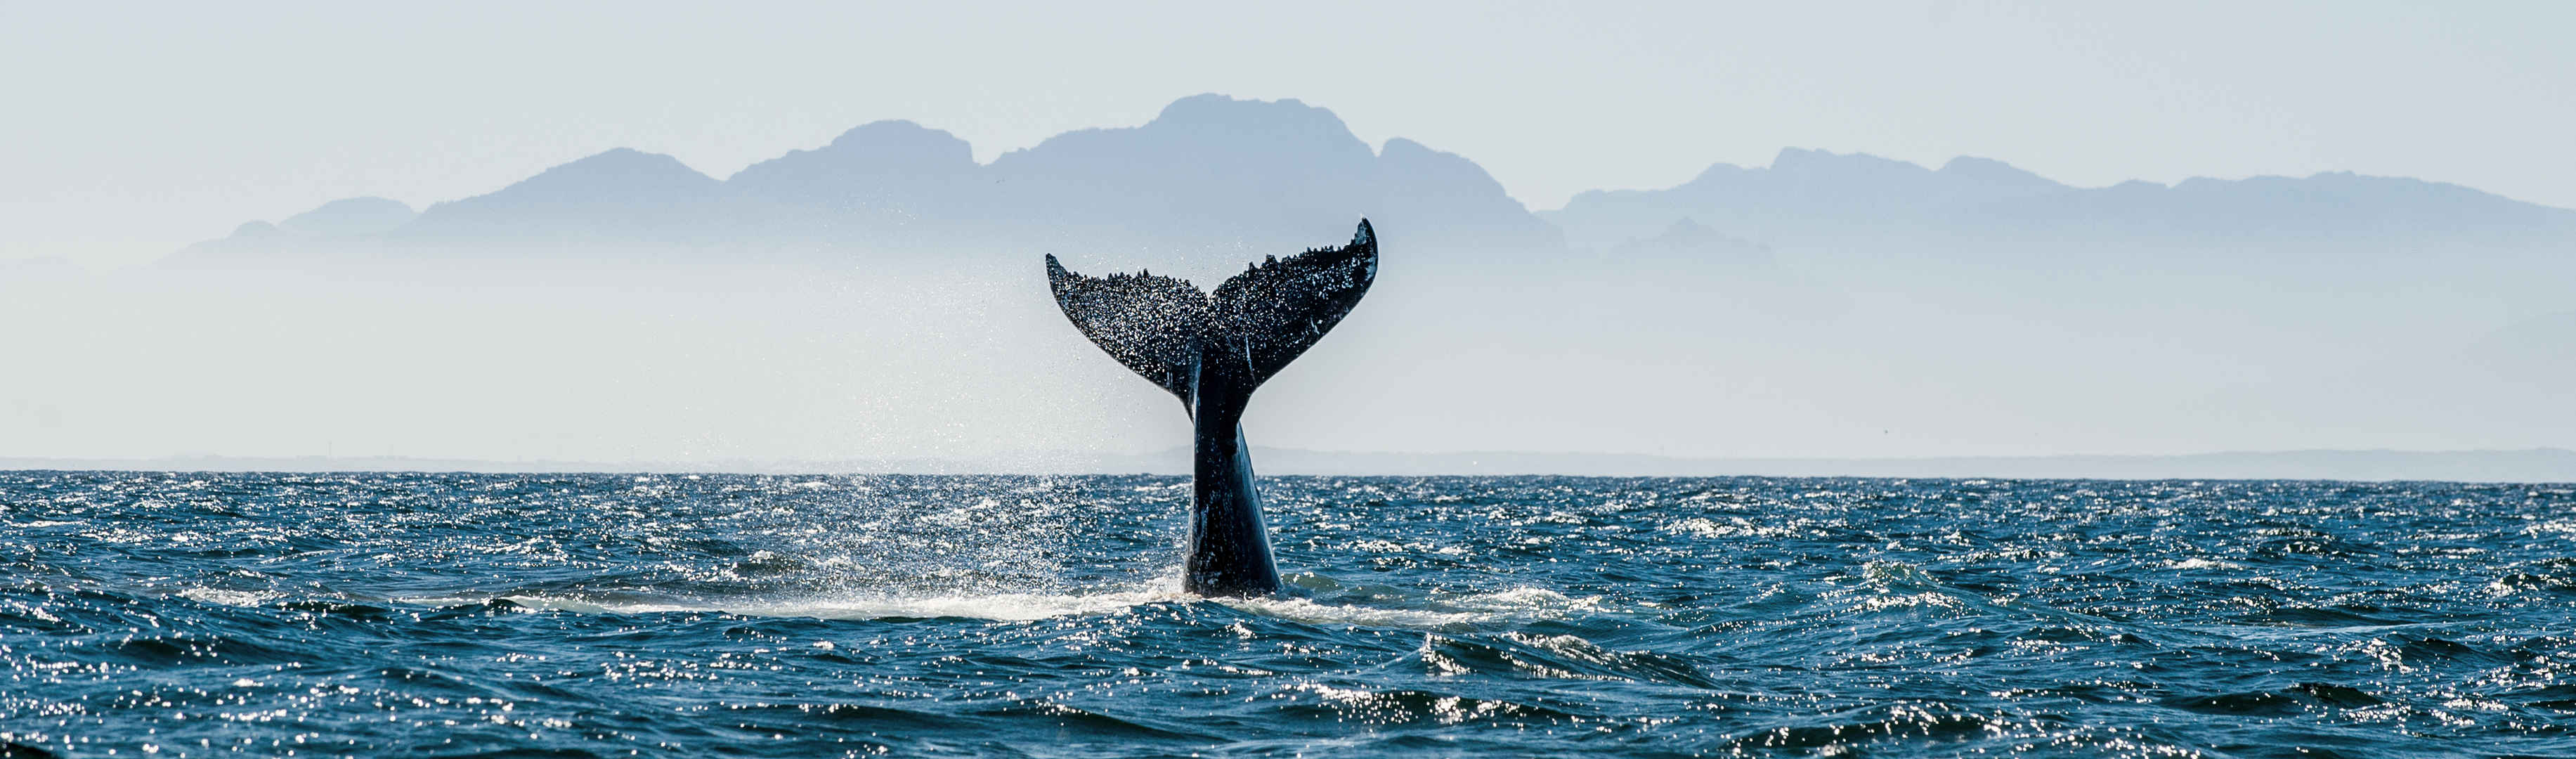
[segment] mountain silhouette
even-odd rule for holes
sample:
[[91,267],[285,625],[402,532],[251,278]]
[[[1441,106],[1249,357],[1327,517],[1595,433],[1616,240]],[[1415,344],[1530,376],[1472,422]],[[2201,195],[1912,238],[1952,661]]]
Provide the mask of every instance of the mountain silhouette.
[[[979,166],[965,140],[906,121],[880,121],[851,129],[825,145],[758,162],[719,182],[667,156],[620,148],[561,165],[492,193],[433,205],[408,223],[369,232],[381,242],[410,246],[678,243],[692,245],[779,240],[892,244],[982,242],[1012,245],[1268,250],[1306,245],[1364,215],[1401,228],[1406,243],[1425,248],[1558,250],[1562,239],[1470,160],[1399,138],[1374,151],[1330,111],[1293,100],[1240,100],[1213,94],[1181,98],[1145,125],[1066,132]],[[305,242],[254,226],[194,251],[223,250],[237,257],[264,247],[292,248]]]
[[419,214],[405,203],[380,197],[358,197],[333,201],[311,210],[287,218],[277,225],[284,229],[321,236],[352,236],[382,233],[398,228],[416,219]]
[[302,262],[305,257],[325,252],[316,246],[335,248],[403,228],[420,215],[408,205],[391,199],[370,196],[335,200],[275,223],[254,220],[239,225],[229,237],[193,244],[170,257],[174,262],[221,265],[282,258]]
[[2075,188],[1991,159],[1959,156],[1936,169],[1874,156],[1788,148],[1764,168],[1715,164],[1688,182],[1662,190],[1585,191],[1559,210],[1531,213],[1473,160],[1397,137],[1372,150],[1332,111],[1293,100],[1260,101],[1205,94],[1178,99],[1144,125],[1071,131],[978,165],[967,141],[908,121],[880,121],[853,128],[821,147],[791,151],[718,181],[666,156],[621,147],[555,167],[494,192],[432,205],[416,215],[401,203],[372,197],[337,201],[278,223],[248,222],[227,238],[190,247],[176,261],[364,259],[369,247],[438,256],[584,246],[629,250],[662,243],[701,248],[812,243],[889,255],[912,249],[1211,251],[1218,257],[1304,246],[1366,215],[1427,260],[1540,260],[1578,249],[1668,258],[1699,245],[1673,235],[1724,238],[1711,255],[1814,243],[1980,244],[1994,242],[2224,243],[2398,241],[2563,241],[2576,238],[2576,211],[2541,207],[2450,184],[2344,173]]
[[721,235],[734,221],[722,213],[728,197],[724,184],[690,168],[670,156],[617,148],[552,168],[493,193],[432,205],[411,223],[388,233],[399,238],[531,242],[583,241],[596,239],[677,241]]
[[1767,242],[1808,242],[1924,236],[1988,241],[2021,240],[2215,241],[2565,238],[2576,235],[2576,211],[2541,207],[2450,184],[2333,172],[2304,178],[2258,177],[2241,180],[2192,179],[2170,186],[2136,180],[2104,188],[2073,188],[1991,159],[1960,156],[1938,169],[1874,156],[1789,148],[1781,151],[1767,168],[1715,164],[1688,183],[1661,190],[1592,191],[1578,194],[1561,210],[1541,213],[1579,244],[1600,245],[1649,236],[1680,218],[1692,218],[1728,233]]
[[1381,196],[1377,217],[1404,230],[1406,235],[1441,240],[1493,250],[1508,249],[1561,250],[1562,233],[1523,208],[1480,166],[1457,154],[1438,151],[1408,139],[1389,139],[1379,154],[1378,171]]
[[1329,111],[1295,101],[1239,101],[1216,95],[1198,95],[1171,103],[1153,120],[1139,127],[1081,130],[1054,136],[1031,148],[1004,153],[987,168],[994,181],[991,208],[1042,220],[1063,229],[1128,237],[1122,230],[1151,230],[1155,236],[1196,241],[1241,239],[1257,244],[1307,238],[1327,224],[1346,226],[1350,220],[1375,210],[1377,170],[1375,153]]
[[[1042,252],[1102,273],[1147,269],[1211,285],[1267,256],[1341,239],[1362,215],[1390,251],[1370,301],[1271,392],[1278,408],[1339,410],[1267,421],[1310,440],[1387,439],[1400,450],[1644,450],[1666,441],[1732,440],[1724,450],[1903,455],[1923,451],[2282,449],[2326,445],[2433,448],[2562,446],[2576,409],[2552,383],[2571,367],[2565,285],[2576,273],[2574,213],[2435,182],[2345,174],[2073,187],[1989,158],[1962,157],[1937,165],[1790,148],[1763,167],[1714,165],[1677,187],[1583,193],[1558,210],[1532,213],[1471,159],[1400,137],[1371,145],[1324,107],[1203,95],[1180,99],[1143,124],[1068,132],[980,164],[964,139],[913,122],[876,121],[717,179],[664,155],[611,149],[421,213],[382,199],[338,202],[194,247],[126,289],[21,288],[15,299],[65,297],[64,314],[98,302],[158,307],[95,330],[58,332],[54,350],[131,344],[130,363],[62,390],[154,386],[112,397],[182,399],[138,420],[302,403],[318,398],[404,415],[468,451],[492,429],[582,429],[648,440],[699,427],[754,441],[794,430],[812,445],[939,446],[1016,434],[1123,435],[1118,409],[1158,402],[1071,340],[1036,265]],[[317,348],[335,357],[324,372],[238,362]],[[193,397],[158,379],[169,366],[223,366]],[[256,428],[246,417],[202,417],[208,431]],[[96,409],[142,408],[101,394]]]
[[973,160],[971,145],[947,132],[929,129],[908,121],[878,121],[848,130],[823,147],[797,151],[747,167],[725,181],[726,186],[746,207],[745,214],[767,234],[787,234],[830,239],[881,238],[912,232],[947,230],[949,221],[971,212],[978,200],[980,166]]

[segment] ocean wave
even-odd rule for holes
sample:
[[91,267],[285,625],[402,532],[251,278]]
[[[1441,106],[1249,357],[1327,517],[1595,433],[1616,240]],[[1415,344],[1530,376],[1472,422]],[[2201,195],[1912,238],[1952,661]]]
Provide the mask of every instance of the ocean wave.
[[1185,478],[0,473],[0,503],[15,503],[0,543],[0,741],[65,756],[158,754],[725,755],[1794,755],[2287,756],[2302,748],[2350,756],[2563,755],[2576,700],[2576,560],[2564,555],[2576,490],[2410,483],[2114,482],[1601,478],[1285,478],[1263,481],[1288,591],[1276,597],[1210,600],[1178,592]]

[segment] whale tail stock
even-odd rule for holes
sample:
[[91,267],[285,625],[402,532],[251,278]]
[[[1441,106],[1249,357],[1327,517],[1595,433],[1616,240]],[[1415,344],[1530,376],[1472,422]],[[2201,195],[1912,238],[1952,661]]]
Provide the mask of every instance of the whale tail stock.
[[1225,281],[1212,293],[1203,293],[1189,281],[1143,273],[1091,277],[1067,271],[1052,254],[1045,257],[1050,285],[1061,310],[1085,336],[1119,362],[1183,400],[1194,423],[1194,498],[1185,589],[1204,595],[1258,595],[1277,591],[1278,585],[1239,422],[1251,392],[1309,348],[1342,319],[1367,291],[1377,271],[1377,246],[1372,226],[1362,219],[1350,245],[1309,250],[1283,259],[1273,258]]

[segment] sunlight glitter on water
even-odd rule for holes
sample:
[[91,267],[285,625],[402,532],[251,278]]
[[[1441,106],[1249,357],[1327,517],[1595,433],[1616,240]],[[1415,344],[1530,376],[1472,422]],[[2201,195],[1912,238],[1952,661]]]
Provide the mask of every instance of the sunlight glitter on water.
[[2231,482],[2171,483],[1741,479],[1283,478],[1264,482],[1289,591],[1274,598],[1203,600],[1177,592],[1178,532],[1188,490],[1181,478],[0,474],[0,741],[69,756],[159,749],[157,756],[314,754],[811,755],[1567,754],[1574,753],[2316,757],[2576,754],[2576,635],[2576,559],[2553,520],[2576,509],[2576,490],[2522,486]]

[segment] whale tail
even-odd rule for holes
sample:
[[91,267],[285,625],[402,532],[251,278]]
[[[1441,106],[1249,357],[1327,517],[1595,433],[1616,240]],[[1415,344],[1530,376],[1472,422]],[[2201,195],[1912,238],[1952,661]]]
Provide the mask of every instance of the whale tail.
[[1093,277],[1067,271],[1053,255],[1045,256],[1050,285],[1061,310],[1087,338],[1124,365],[1195,407],[1200,386],[1215,372],[1238,384],[1245,394],[1281,370],[1337,324],[1366,293],[1377,271],[1377,247],[1372,226],[1362,219],[1350,245],[1313,249],[1282,259],[1274,257],[1225,281],[1211,293],[1203,293],[1189,281],[1144,272]]
[[1187,281],[1142,272],[1094,278],[1067,271],[1053,255],[1045,257],[1051,288],[1062,311],[1086,337],[1127,367],[1182,399],[1193,421],[1193,501],[1183,579],[1186,591],[1211,596],[1244,596],[1274,593],[1280,589],[1240,422],[1251,393],[1332,329],[1365,294],[1376,274],[1377,248],[1372,227],[1363,219],[1350,245],[1311,250],[1283,259],[1272,258],[1204,293]]

